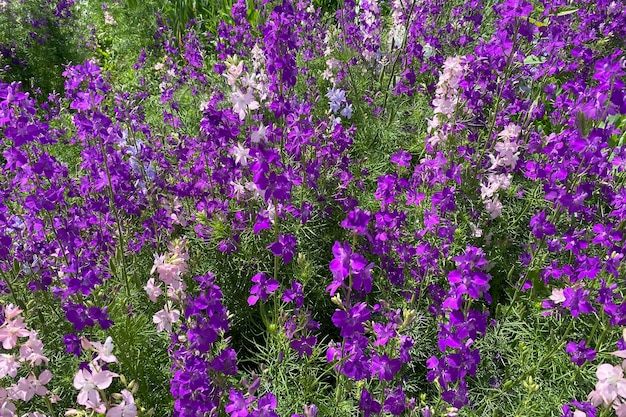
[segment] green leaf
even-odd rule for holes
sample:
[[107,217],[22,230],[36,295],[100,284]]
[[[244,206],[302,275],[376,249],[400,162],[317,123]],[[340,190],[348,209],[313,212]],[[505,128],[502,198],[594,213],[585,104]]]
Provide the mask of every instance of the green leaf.
[[528,20],[528,21],[536,26],[541,27],[547,27],[549,23],[550,22],[545,22],[545,23],[529,17]]
[[534,55],[530,55],[526,57],[523,62],[526,65],[535,65],[543,63],[546,61],[546,58],[540,57],[538,57]]
[[564,16],[576,13],[579,9],[580,8],[575,8],[573,9],[567,9],[559,11],[556,15],[557,16]]

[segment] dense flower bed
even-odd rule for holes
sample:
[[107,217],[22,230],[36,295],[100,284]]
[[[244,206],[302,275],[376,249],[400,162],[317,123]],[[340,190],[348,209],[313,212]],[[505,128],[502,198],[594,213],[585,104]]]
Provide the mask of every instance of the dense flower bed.
[[[565,2],[397,0],[347,0],[331,15],[307,2],[239,0],[211,36],[190,28],[177,39],[162,20],[151,45],[138,56],[129,83],[99,48],[100,57],[64,68],[65,91],[44,97],[26,91],[20,83],[0,83],[0,298],[1,302],[0,415],[7,416],[101,415],[250,416],[505,415],[626,416],[626,329],[624,238],[626,199],[626,97],[626,6],[619,2],[592,1]],[[123,20],[123,5],[103,9],[102,31],[109,31]]]

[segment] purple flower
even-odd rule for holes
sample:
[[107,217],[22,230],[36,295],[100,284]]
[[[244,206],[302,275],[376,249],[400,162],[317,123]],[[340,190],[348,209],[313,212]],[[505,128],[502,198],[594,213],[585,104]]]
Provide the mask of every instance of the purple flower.
[[393,323],[388,323],[384,325],[380,323],[373,323],[373,329],[378,339],[374,342],[374,346],[386,345],[389,339],[396,337],[396,325]]
[[405,399],[405,395],[401,387],[397,387],[392,391],[387,389],[387,394],[386,399],[384,405],[384,410],[394,415],[400,415],[404,412],[406,408]]
[[279,235],[278,241],[271,244],[266,249],[270,249],[275,256],[282,257],[285,264],[290,263],[295,255],[296,239],[293,235],[288,234],[286,235]]
[[294,302],[297,308],[301,308],[304,304],[304,300],[303,285],[293,279],[291,283],[291,288],[284,290],[282,297],[283,302]]
[[590,303],[586,300],[590,292],[581,288],[576,289],[568,287],[563,290],[563,296],[566,298],[563,302],[563,307],[568,308],[573,318],[577,318],[580,313],[587,314],[592,313],[594,310]]
[[366,259],[362,255],[352,252],[350,246],[346,241],[342,244],[336,241],[332,250],[335,257],[330,264],[330,269],[333,273],[334,281],[325,289],[330,291],[330,295],[334,296],[335,292],[344,284],[344,279],[352,274],[353,279],[352,288],[358,291],[369,293],[372,289],[372,282],[371,271],[373,263],[368,264]]
[[361,235],[365,235],[369,223],[371,218],[369,211],[364,211],[358,208],[356,208],[348,213],[347,218],[341,222],[341,226],[346,229],[352,229],[356,234]]
[[249,415],[248,406],[255,398],[251,397],[247,399],[244,398],[243,394],[239,391],[233,389],[230,391],[229,398],[231,402],[226,405],[225,411],[230,414],[231,417],[246,417]]
[[567,344],[566,348],[566,352],[570,355],[572,362],[576,363],[579,367],[583,365],[586,361],[593,361],[596,356],[596,351],[586,346],[586,340],[581,340],[578,344],[572,341]]
[[580,414],[573,410],[572,411],[572,406],[583,412],[584,412],[585,416],[590,417],[596,417],[597,413],[597,409],[589,402],[579,402],[574,400],[569,404],[564,404],[562,407],[562,413],[561,417],[576,417]]
[[530,224],[532,231],[536,238],[541,239],[546,235],[550,236],[556,234],[556,227],[546,220],[546,215],[543,211],[531,218]]
[[406,151],[402,149],[399,150],[399,151],[394,154],[391,158],[391,162],[399,166],[409,167],[410,166],[410,162],[412,158],[411,154]]
[[66,319],[72,323],[77,331],[82,331],[86,327],[90,327],[94,325],[93,319],[88,315],[87,310],[84,306],[72,303],[68,303],[63,307],[66,312]]
[[66,346],[66,353],[71,353],[78,357],[80,356],[81,348],[81,343],[79,337],[75,334],[67,334],[63,335],[63,342]]
[[377,376],[381,379],[387,381],[391,381],[396,373],[399,372],[402,367],[402,362],[398,359],[391,359],[385,354],[381,356],[375,355],[373,356],[370,368],[373,377]]
[[272,411],[276,408],[277,404],[276,396],[270,392],[263,396],[259,398],[257,403],[259,408],[253,414],[254,417],[279,417],[276,413]]
[[361,393],[361,397],[360,399],[359,406],[360,410],[364,412],[363,417],[370,417],[370,415],[380,413],[382,408],[380,403],[373,399],[369,392],[364,388]]
[[363,333],[364,329],[363,322],[364,322],[370,319],[370,312],[365,303],[358,303],[347,312],[343,310],[336,310],[332,317],[333,324],[341,329],[341,336],[345,338],[351,336],[355,333]]
[[300,357],[305,354],[308,356],[311,356],[313,352],[313,348],[317,342],[317,338],[314,336],[309,337],[303,337],[300,339],[291,340],[290,345],[291,347],[298,352],[298,356]]
[[251,287],[250,294],[251,294],[248,298],[248,304],[251,306],[255,304],[260,299],[265,302],[270,295],[279,288],[280,284],[276,280],[272,279],[267,279],[266,273],[258,273],[252,277],[252,282],[257,283]]
[[109,318],[107,311],[107,307],[100,309],[97,307],[90,307],[88,311],[88,316],[92,319],[97,321],[100,325],[103,330],[107,329],[114,324]]

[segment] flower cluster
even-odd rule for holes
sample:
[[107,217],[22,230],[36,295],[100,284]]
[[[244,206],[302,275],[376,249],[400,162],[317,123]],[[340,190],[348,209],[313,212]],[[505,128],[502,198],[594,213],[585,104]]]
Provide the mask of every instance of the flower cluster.
[[[20,402],[27,403],[36,397],[48,397],[49,401],[57,402],[58,397],[51,393],[46,386],[52,378],[52,374],[48,369],[38,370],[42,364],[48,364],[49,360],[43,353],[43,343],[39,339],[35,330],[28,329],[22,315],[23,311],[14,305],[8,304],[3,307],[3,321],[0,327],[0,342],[4,351],[0,356],[0,379],[7,377],[14,378],[18,377],[18,369],[23,368],[27,370],[28,376],[21,376],[17,382],[0,388],[0,410],[3,416],[12,417],[17,417],[17,406]],[[39,412],[25,414],[29,417],[35,417],[44,416]]]

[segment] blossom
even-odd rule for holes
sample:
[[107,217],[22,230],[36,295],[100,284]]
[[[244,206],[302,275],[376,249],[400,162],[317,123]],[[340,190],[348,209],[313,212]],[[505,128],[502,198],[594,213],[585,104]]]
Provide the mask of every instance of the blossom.
[[244,166],[248,165],[248,158],[250,158],[250,149],[246,148],[239,143],[231,148],[231,153],[235,158],[235,163]]
[[303,337],[299,339],[292,340],[290,343],[290,347],[297,351],[299,357],[305,354],[308,356],[311,356],[313,352],[313,348],[317,342],[317,338],[314,336],[309,337]]
[[43,355],[43,343],[37,337],[36,331],[31,331],[29,335],[29,339],[21,344],[19,351],[20,353],[21,360],[25,360],[29,361],[33,365],[40,365],[42,361],[48,363],[48,358]]
[[349,312],[342,310],[336,310],[332,317],[333,324],[341,329],[340,333],[342,337],[347,337],[352,336],[355,332],[364,333],[364,328],[363,323],[370,319],[370,311],[365,303],[359,303],[350,308]]
[[230,403],[226,405],[225,411],[230,414],[231,417],[246,417],[250,414],[248,410],[249,404],[255,399],[254,397],[244,398],[244,395],[239,390],[232,389],[229,395]]
[[155,280],[154,278],[150,278],[144,288],[151,302],[157,302],[158,297],[162,294],[162,292],[161,287],[160,289],[161,284],[155,285]]
[[107,406],[103,403],[98,390],[102,390],[107,388],[111,385],[113,378],[119,375],[107,370],[97,370],[91,363],[88,369],[80,369],[74,378],[73,384],[76,389],[80,390],[77,398],[77,402],[82,405],[99,413],[104,413]]
[[127,390],[121,390],[122,402],[116,406],[109,409],[105,417],[133,417],[137,416],[137,409],[132,393]]
[[240,120],[244,120],[249,110],[255,110],[259,108],[259,103],[255,99],[252,93],[252,89],[248,88],[245,94],[240,90],[235,91],[231,95],[231,101],[233,104],[233,111],[239,115]]
[[361,390],[361,398],[360,396],[359,406],[360,410],[364,412],[364,417],[369,417],[373,414],[376,415],[380,412],[382,408],[381,404],[374,399],[366,389]]
[[251,306],[255,304],[260,299],[265,302],[269,296],[278,289],[280,285],[277,280],[271,279],[267,279],[266,273],[258,273],[252,277],[252,281],[256,284],[251,287],[250,293],[251,294],[248,298],[248,304]]
[[45,386],[52,378],[52,374],[49,370],[45,370],[37,377],[31,374],[26,378],[20,378],[17,385],[12,386],[9,390],[9,395],[12,399],[17,400],[19,399],[26,402],[30,401],[35,395],[44,396],[49,392]]
[[595,388],[594,398],[601,400],[607,406],[613,403],[618,397],[626,398],[626,381],[623,377],[624,370],[619,366],[615,366],[608,364],[603,364],[598,367],[596,374],[598,381]]
[[579,343],[569,342],[566,347],[566,351],[571,357],[572,362],[576,363],[576,365],[581,366],[587,361],[593,361],[596,356],[596,351],[590,348],[587,348],[585,340],[581,340]]
[[157,325],[157,331],[160,332],[165,330],[171,333],[171,324],[179,321],[180,315],[180,311],[176,309],[172,310],[172,306],[170,302],[163,307],[163,309],[154,314],[153,318],[153,322]]
[[251,142],[257,144],[261,142],[262,140],[266,139],[267,126],[264,126],[262,122],[258,127],[258,129],[252,132],[250,138]]
[[112,354],[114,347],[112,338],[109,336],[105,341],[104,345],[98,342],[91,342],[91,346],[94,351],[99,354],[93,360],[100,360],[104,362],[109,363],[118,362],[117,358]]
[[17,371],[20,365],[19,361],[17,359],[14,355],[6,354],[0,354],[0,379],[1,379],[8,375],[9,376],[14,377],[17,375]]
[[26,326],[24,320],[21,316],[11,320],[6,320],[0,328],[0,340],[4,349],[8,350],[13,348],[17,345],[18,337],[27,337],[30,335],[30,331],[26,329]]

